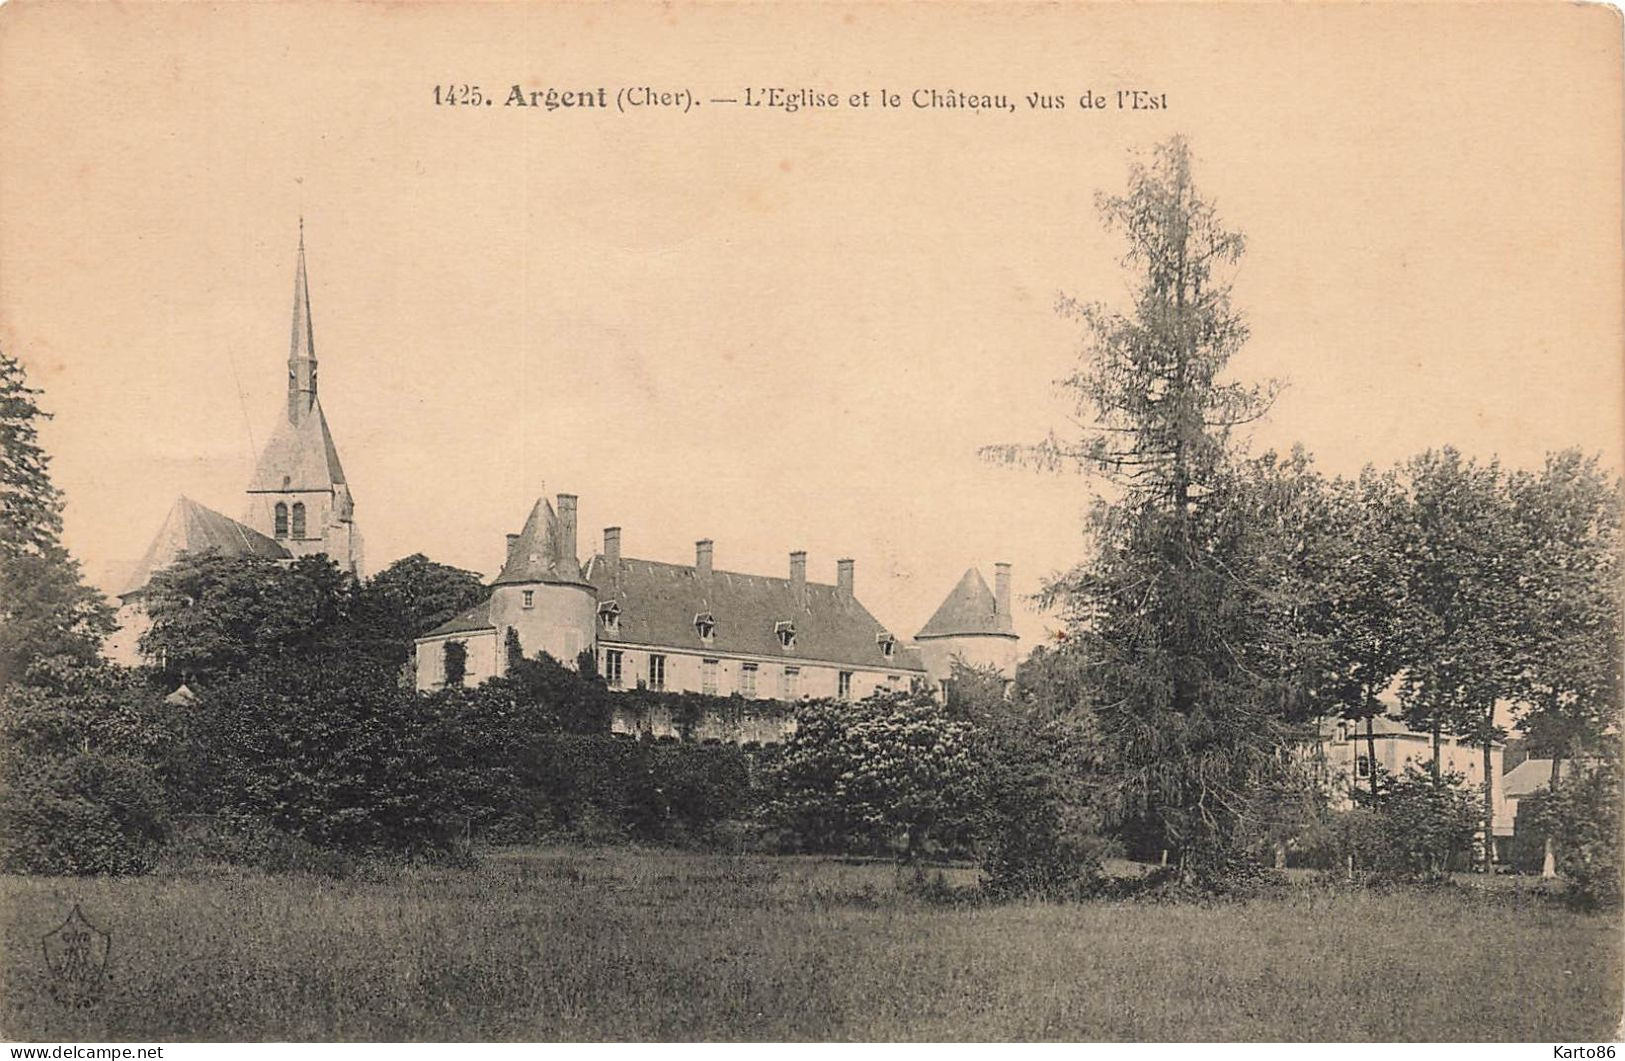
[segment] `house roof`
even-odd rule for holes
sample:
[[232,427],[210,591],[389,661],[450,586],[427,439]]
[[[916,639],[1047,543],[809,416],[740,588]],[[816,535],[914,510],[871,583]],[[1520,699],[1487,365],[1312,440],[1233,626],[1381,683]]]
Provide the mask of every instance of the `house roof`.
[[426,633],[421,637],[431,637],[450,634],[482,632],[494,629],[490,616],[491,600],[488,596],[484,601],[465,611]]
[[277,559],[287,559],[292,555],[282,545],[247,526],[185,497],[180,497],[173,505],[142,558],[131,573],[119,596],[127,596],[146,587],[153,574],[172,564],[181,554],[213,550],[227,556],[252,555]]
[[560,521],[550,502],[543,498],[537,501],[517,539],[509,549],[503,569],[491,585],[528,583],[584,584],[578,559],[565,547]]
[[319,399],[313,399],[309,410],[295,420],[281,418],[262,452],[248,488],[249,492],[324,491],[347,482]]
[[916,636],[920,638],[978,635],[1016,636],[1011,615],[999,612],[994,595],[978,570],[970,567]]
[[[894,640],[892,656],[885,656],[879,637],[891,633],[854,597],[834,585],[806,582],[799,589],[790,579],[722,571],[702,573],[694,567],[625,557],[613,559],[598,554],[591,559],[585,573],[601,604],[613,601],[619,606],[618,630],[608,640],[724,654],[841,663],[871,669],[905,671],[924,670],[917,653]],[[703,641],[694,623],[699,614],[709,614],[715,621],[712,639]],[[794,623],[795,641],[789,648],[780,644],[776,628],[783,622]]]
[[[1394,736],[1425,736],[1431,741],[1431,733],[1424,734],[1411,730],[1402,720],[1386,715],[1380,715],[1370,718],[1372,735],[1377,737]],[[1346,724],[1350,735],[1364,737],[1367,728],[1365,719],[1356,720],[1333,718],[1326,718],[1323,724],[1326,731],[1330,732],[1341,724]]]
[[[1549,786],[1551,778],[1552,760],[1531,758],[1525,760],[1502,775],[1503,796],[1507,798],[1519,798]],[[1560,776],[1567,776],[1573,771],[1572,761],[1565,761],[1560,768]]]
[[[1409,727],[1402,719],[1387,715],[1378,715],[1371,719],[1372,735],[1377,738],[1395,737],[1432,742],[1431,730],[1419,730]],[[1347,725],[1349,739],[1364,739],[1367,722],[1363,719],[1356,720],[1327,717],[1320,721],[1322,736],[1331,736],[1339,725]],[[1465,739],[1445,731],[1441,737],[1446,744],[1455,745],[1466,743]],[[1494,741],[1494,747],[1504,747],[1504,742]]]

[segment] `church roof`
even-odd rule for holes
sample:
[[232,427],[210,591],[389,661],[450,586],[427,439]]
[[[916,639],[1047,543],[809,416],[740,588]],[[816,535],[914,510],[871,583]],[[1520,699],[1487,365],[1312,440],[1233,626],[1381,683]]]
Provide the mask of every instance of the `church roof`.
[[248,488],[248,492],[326,491],[346,481],[332,436],[318,400],[313,400],[310,410],[294,422],[282,417],[263,450]]
[[302,225],[301,221],[295,280],[289,355],[288,398],[286,416],[279,421],[260,455],[248,492],[329,491],[347,481],[318,398],[315,354]]
[[171,565],[182,554],[212,550],[227,556],[251,555],[284,560],[291,555],[282,545],[247,526],[185,497],[181,497],[175,502],[142,558],[130,575],[119,596],[127,596],[146,587],[154,573]]
[[[597,555],[587,564],[586,579],[595,589],[601,606],[613,602],[619,608],[617,632],[599,635],[605,640],[727,654],[825,662],[896,671],[924,670],[917,654],[896,641],[890,658],[883,653],[880,636],[888,633],[857,599],[833,585],[807,582],[799,591],[790,579],[721,571],[703,573],[692,566]],[[715,623],[711,640],[703,640],[696,626],[696,617],[708,614]],[[794,645],[780,645],[778,623],[794,623]]]
[[999,613],[994,595],[981,575],[975,568],[970,568],[915,637],[924,638],[975,635],[989,635],[1016,636],[1011,615]]
[[493,582],[493,586],[518,583],[552,583],[581,584],[583,580],[579,563],[575,556],[566,554],[559,517],[545,497],[537,501],[518,537],[510,548],[503,569]]
[[301,217],[299,243],[298,247],[290,344],[290,360],[315,359],[313,332],[305,257],[303,222]]

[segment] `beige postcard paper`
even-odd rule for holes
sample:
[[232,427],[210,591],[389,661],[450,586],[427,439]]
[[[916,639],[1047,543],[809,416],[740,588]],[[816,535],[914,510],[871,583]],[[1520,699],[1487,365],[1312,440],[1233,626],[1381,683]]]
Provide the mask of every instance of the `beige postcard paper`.
[[[1079,435],[1070,377],[1085,339],[1069,299],[1130,312],[1140,278],[1100,206],[1179,137],[1197,188],[1246,247],[1221,273],[1245,328],[1226,375],[1283,384],[1271,410],[1244,430],[1253,453],[1303,446],[1325,477],[1354,477],[1442,447],[1528,471],[1573,446],[1617,476],[1625,417],[1620,14],[1587,4],[861,3],[24,3],[0,7],[0,347],[43,393],[39,439],[65,503],[60,541],[121,610],[111,644],[135,663],[147,621],[118,597],[201,543],[280,560],[321,552],[363,580],[414,554],[480,576],[493,594],[402,650],[418,690],[480,680],[506,672],[506,634],[570,663],[583,653],[612,687],[792,702],[946,686],[951,656],[1013,676],[1036,646],[1065,655],[1074,619],[1040,593],[1089,557],[1088,511],[1121,495],[1096,479],[990,460],[986,447]],[[1000,1016],[968,1008],[941,970],[998,978],[927,920],[884,929],[930,988],[916,997],[863,942],[864,908],[840,905],[823,947],[772,935],[690,943],[733,972],[699,979],[663,1016],[630,1001],[663,982],[640,957],[635,918],[575,938],[563,922],[547,930],[582,979],[501,972],[490,992],[459,979],[484,958],[517,968],[531,945],[474,927],[422,942],[439,920],[501,915],[413,905],[410,925],[354,930],[378,977],[411,964],[410,947],[444,946],[440,988],[420,978],[360,1016],[342,984],[323,1002],[287,988],[327,974],[296,962],[242,983],[240,1034],[208,1017],[206,979],[272,959],[122,904],[124,881],[90,886],[6,882],[7,962],[24,966],[77,900],[125,967],[106,999],[52,1011],[39,969],[2,1029],[10,1039],[770,1038],[1474,1038],[1473,1027],[1262,1016],[1252,1023],[1165,1003],[1132,1020],[1070,1000],[1070,960],[1033,943],[1031,998]],[[1513,924],[1506,945],[1551,952],[1593,980],[1519,1007],[1506,986],[1481,986],[1508,1015],[1482,1038],[1611,1036],[1618,1017],[1620,954],[1583,921],[1559,942]],[[665,708],[620,728],[715,749],[776,745],[789,732],[778,715],[684,722]],[[626,882],[624,868],[543,848],[538,881]],[[283,942],[350,932],[343,903],[323,890]],[[818,888],[866,895],[838,873],[836,883],[781,883],[770,901],[802,910]],[[713,906],[685,867],[660,903]],[[943,849],[951,885],[974,887],[971,849]],[[757,896],[759,875],[798,873],[773,862],[720,871]],[[1009,941],[1005,907],[970,932]],[[1364,1006],[1401,1005],[1395,986],[1370,988]],[[1452,769],[1482,769],[1466,736]],[[1097,931],[1074,919],[1030,939]],[[1358,726],[1348,776],[1369,764]],[[299,890],[285,876],[265,885],[284,903]],[[1515,959],[1497,944],[1473,969]]]

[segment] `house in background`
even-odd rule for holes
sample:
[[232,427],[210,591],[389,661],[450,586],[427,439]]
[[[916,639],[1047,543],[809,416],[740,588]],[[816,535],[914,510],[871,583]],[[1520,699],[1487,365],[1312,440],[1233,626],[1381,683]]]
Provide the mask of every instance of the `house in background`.
[[[1370,788],[1371,764],[1365,723],[1330,718],[1321,722],[1318,748],[1333,795],[1333,807],[1346,808],[1353,805],[1352,791]],[[1409,768],[1426,769],[1433,757],[1433,734],[1414,730],[1395,718],[1382,715],[1371,720],[1376,765],[1389,776],[1402,774]],[[1441,771],[1462,775],[1465,784],[1476,789],[1483,784],[1483,748],[1446,733],[1440,737]],[[1511,836],[1514,812],[1508,809],[1502,769],[1504,743],[1493,743],[1490,756],[1494,835]],[[1389,693],[1383,699],[1393,699]]]
[[[1532,758],[1524,760],[1502,776],[1503,794],[1509,819],[1507,834],[1516,832],[1518,810],[1521,800],[1539,791],[1549,789],[1552,779],[1553,760]],[[1574,773],[1576,765],[1572,759],[1561,762],[1559,779],[1566,778]]]

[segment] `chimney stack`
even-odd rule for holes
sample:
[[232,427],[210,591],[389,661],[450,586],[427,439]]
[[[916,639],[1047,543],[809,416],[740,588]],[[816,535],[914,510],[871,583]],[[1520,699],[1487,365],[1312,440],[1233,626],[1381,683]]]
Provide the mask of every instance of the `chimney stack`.
[[506,536],[506,542],[505,563],[512,559],[515,546],[521,534],[516,533],[508,533]]
[[840,592],[847,597],[852,597],[854,593],[854,571],[855,563],[852,558],[837,560],[837,585]]
[[695,566],[698,574],[707,577],[711,575],[713,567],[713,550],[714,544],[711,539],[703,539],[696,542],[696,557]]
[[606,558],[611,561],[619,561],[621,554],[621,528],[617,526],[604,528],[603,535],[603,552]]
[[798,592],[804,591],[806,582],[806,551],[798,550],[789,553],[790,579],[793,588]]
[[1005,562],[995,563],[995,592],[996,614],[1006,617],[1011,616],[1011,564]]
[[560,493],[557,497],[557,512],[560,524],[561,538],[560,546],[564,556],[572,560],[578,560],[577,543],[577,495]]

